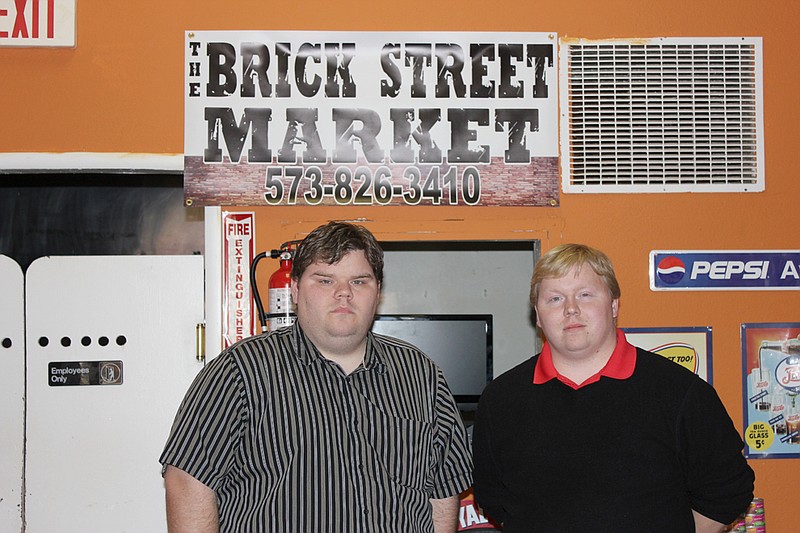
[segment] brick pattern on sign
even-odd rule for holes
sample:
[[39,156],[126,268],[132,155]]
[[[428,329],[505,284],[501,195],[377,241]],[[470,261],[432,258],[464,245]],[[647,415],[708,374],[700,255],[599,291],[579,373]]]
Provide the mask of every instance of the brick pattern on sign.
[[[185,156],[184,161],[184,186],[186,199],[196,206],[254,206],[267,205],[264,195],[267,164],[240,163],[235,165],[227,159],[222,163],[204,163],[202,156]],[[475,165],[480,174],[481,194],[476,206],[546,206],[555,207],[559,205],[558,157],[544,157],[534,158],[529,165],[506,165],[501,157],[495,157],[489,165]],[[354,170],[358,167],[368,168],[373,177],[380,166],[372,164],[346,165],[325,164],[319,166],[323,174],[323,184],[334,184],[334,170],[344,166]],[[407,166],[396,165],[392,167],[392,183],[407,189],[409,181],[402,176]],[[304,199],[303,194],[310,189],[311,180],[302,178],[297,192],[295,205],[309,205]],[[448,165],[439,165],[440,176],[444,176],[453,166],[457,169],[458,183],[466,165]],[[288,194],[292,179],[284,176],[280,178],[284,186],[282,205],[289,205]],[[445,192],[439,205],[468,205],[464,200],[459,187],[458,204],[450,204]],[[401,195],[395,194],[387,205],[407,205]],[[417,165],[423,183],[432,166]],[[318,205],[337,205],[333,195],[327,195]],[[373,198],[371,205],[380,205],[373,199],[374,190],[369,189],[367,198]],[[419,206],[432,206],[431,200],[423,199]],[[353,189],[357,188],[362,181],[354,181]]]

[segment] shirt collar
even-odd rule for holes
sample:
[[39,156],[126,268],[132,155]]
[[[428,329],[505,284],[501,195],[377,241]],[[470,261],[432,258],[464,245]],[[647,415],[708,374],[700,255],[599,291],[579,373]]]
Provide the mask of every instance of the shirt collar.
[[556,379],[576,390],[585,386],[599,381],[601,377],[606,377],[619,380],[627,379],[631,377],[635,368],[636,360],[636,348],[628,342],[623,331],[618,328],[616,332],[617,340],[616,346],[605,366],[597,373],[578,385],[568,378],[559,374],[554,365],[552,358],[552,354],[549,344],[545,341],[543,349],[538,359],[534,372],[533,383],[538,385]]
[[367,369],[374,369],[381,373],[385,373],[387,369],[386,361],[387,357],[384,351],[384,347],[380,343],[376,342],[374,334],[370,331],[367,336],[367,341],[365,359],[363,366]]
[[292,327],[292,333],[294,349],[294,355],[302,364],[309,365],[322,357],[312,342],[308,339],[300,326],[299,321],[296,320]]

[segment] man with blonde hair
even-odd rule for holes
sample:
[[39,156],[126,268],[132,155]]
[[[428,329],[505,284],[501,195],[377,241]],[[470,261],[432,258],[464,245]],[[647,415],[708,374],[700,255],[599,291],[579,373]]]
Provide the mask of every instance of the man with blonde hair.
[[649,533],[718,532],[745,510],[752,499],[754,475],[741,453],[744,444],[714,389],[693,373],[660,356],[630,345],[617,325],[621,291],[611,262],[603,252],[581,244],[565,244],[550,250],[537,264],[531,281],[531,301],[536,313],[536,322],[546,338],[542,352],[500,376],[487,387],[480,400],[473,436],[475,498],[486,514],[504,526],[504,533],[556,532],[563,533],[645,531]]

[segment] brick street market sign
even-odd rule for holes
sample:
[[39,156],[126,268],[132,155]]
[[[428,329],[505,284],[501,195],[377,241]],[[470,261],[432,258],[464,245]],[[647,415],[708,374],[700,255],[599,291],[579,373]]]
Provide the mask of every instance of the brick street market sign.
[[556,35],[547,33],[255,32],[206,31],[185,33],[185,129],[184,184],[187,203],[198,205],[457,205],[558,206],[558,129]]

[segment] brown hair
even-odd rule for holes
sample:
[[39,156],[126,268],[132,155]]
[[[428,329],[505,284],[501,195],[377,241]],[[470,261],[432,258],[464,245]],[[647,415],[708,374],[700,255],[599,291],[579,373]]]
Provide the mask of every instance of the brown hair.
[[532,305],[536,304],[540,283],[547,278],[559,278],[565,276],[574,266],[580,268],[584,265],[589,265],[597,275],[603,279],[610,292],[613,299],[619,299],[621,292],[612,263],[606,254],[601,251],[582,244],[564,244],[556,247],[547,252],[536,264],[531,282],[530,301]]
[[358,250],[363,250],[377,281],[381,284],[383,277],[383,251],[372,233],[364,227],[350,223],[332,221],[315,229],[299,244],[294,257],[291,276],[295,280],[299,280],[308,266],[318,261],[333,264],[339,262],[347,253]]

